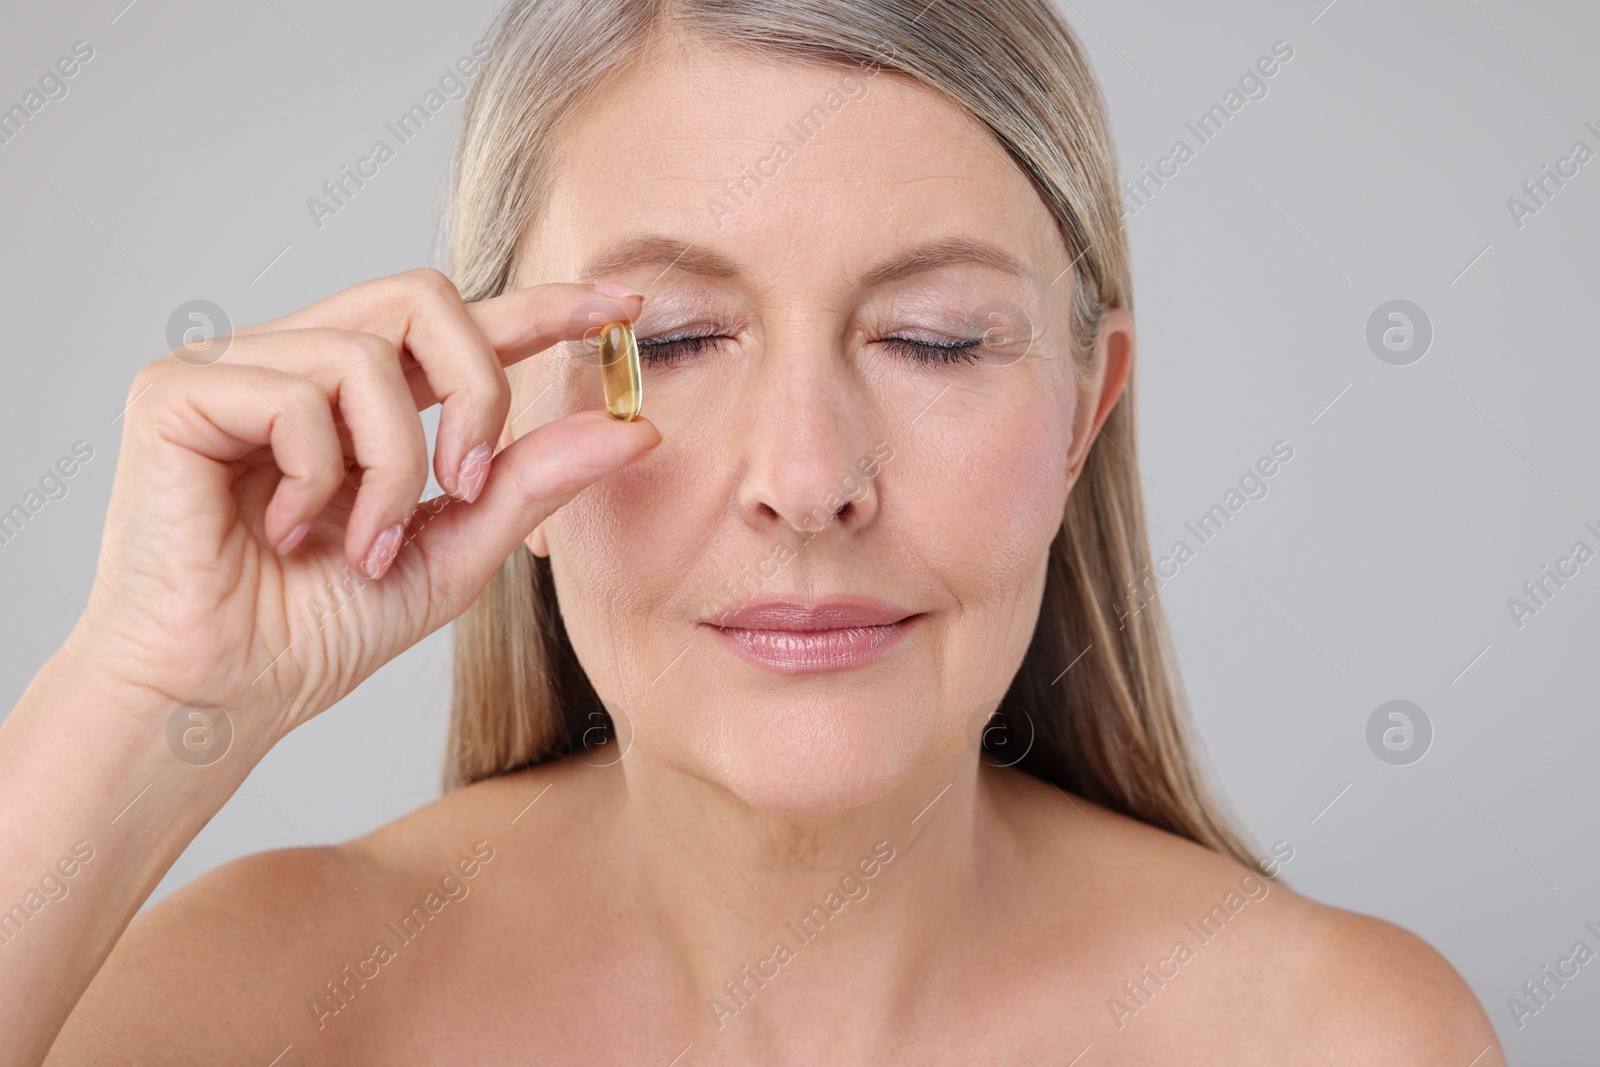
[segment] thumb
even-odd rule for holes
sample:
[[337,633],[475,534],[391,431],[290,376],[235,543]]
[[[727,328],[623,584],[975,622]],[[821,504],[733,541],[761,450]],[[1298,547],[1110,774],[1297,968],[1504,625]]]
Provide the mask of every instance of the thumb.
[[433,517],[424,522],[414,541],[431,590],[428,631],[448,623],[467,609],[496,570],[537,525],[584,488],[638,458],[662,440],[658,429],[645,418],[620,423],[602,411],[586,410],[561,418],[526,434],[492,458],[483,488],[473,504],[452,499]]

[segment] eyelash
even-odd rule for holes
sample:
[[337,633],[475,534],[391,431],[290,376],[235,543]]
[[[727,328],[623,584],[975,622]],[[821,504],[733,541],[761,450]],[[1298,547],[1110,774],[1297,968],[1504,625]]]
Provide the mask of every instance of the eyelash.
[[649,366],[666,366],[674,364],[683,357],[699,353],[720,339],[719,335],[691,335],[678,337],[657,338],[637,341],[642,361]]
[[[881,342],[904,357],[921,364],[975,363],[981,359],[976,351],[982,344],[981,340],[960,341],[944,343],[923,342],[899,337],[887,337]],[[648,366],[670,366],[687,356],[700,353],[722,338],[717,335],[692,335],[680,337],[655,338],[638,342],[642,359]]]
[[960,341],[943,343],[923,342],[897,337],[888,337],[881,342],[914,361],[925,364],[950,364],[959,362],[972,363],[979,362],[980,358],[976,350],[983,344],[981,340]]

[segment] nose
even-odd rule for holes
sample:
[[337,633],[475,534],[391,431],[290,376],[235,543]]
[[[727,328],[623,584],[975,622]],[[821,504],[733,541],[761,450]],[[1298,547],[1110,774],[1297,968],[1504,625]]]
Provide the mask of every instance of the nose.
[[763,532],[782,523],[808,538],[832,532],[856,532],[871,524],[880,507],[870,402],[836,342],[793,329],[769,333],[761,353],[748,365],[740,438],[734,445],[743,456],[743,478],[737,494],[739,512],[750,528]]

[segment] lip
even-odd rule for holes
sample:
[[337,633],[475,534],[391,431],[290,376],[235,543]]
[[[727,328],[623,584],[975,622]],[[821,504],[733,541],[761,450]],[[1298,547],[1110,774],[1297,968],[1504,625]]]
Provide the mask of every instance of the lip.
[[715,619],[702,621],[719,641],[740,658],[755,665],[783,674],[819,673],[857,669],[884,659],[901,641],[920,614],[888,602],[866,597],[835,597],[818,600],[767,598],[749,601]]

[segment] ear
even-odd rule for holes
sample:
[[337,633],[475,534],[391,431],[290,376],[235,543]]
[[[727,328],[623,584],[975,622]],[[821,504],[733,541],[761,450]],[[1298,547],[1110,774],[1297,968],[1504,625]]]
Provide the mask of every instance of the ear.
[[[1076,420],[1068,476],[1069,487],[1076,482],[1091,445],[1123,393],[1131,374],[1135,345],[1134,323],[1131,315],[1124,307],[1107,308],[1102,318],[1096,343],[1092,369],[1078,389],[1079,404],[1073,416]],[[1081,418],[1082,413],[1093,411],[1092,419]]]

